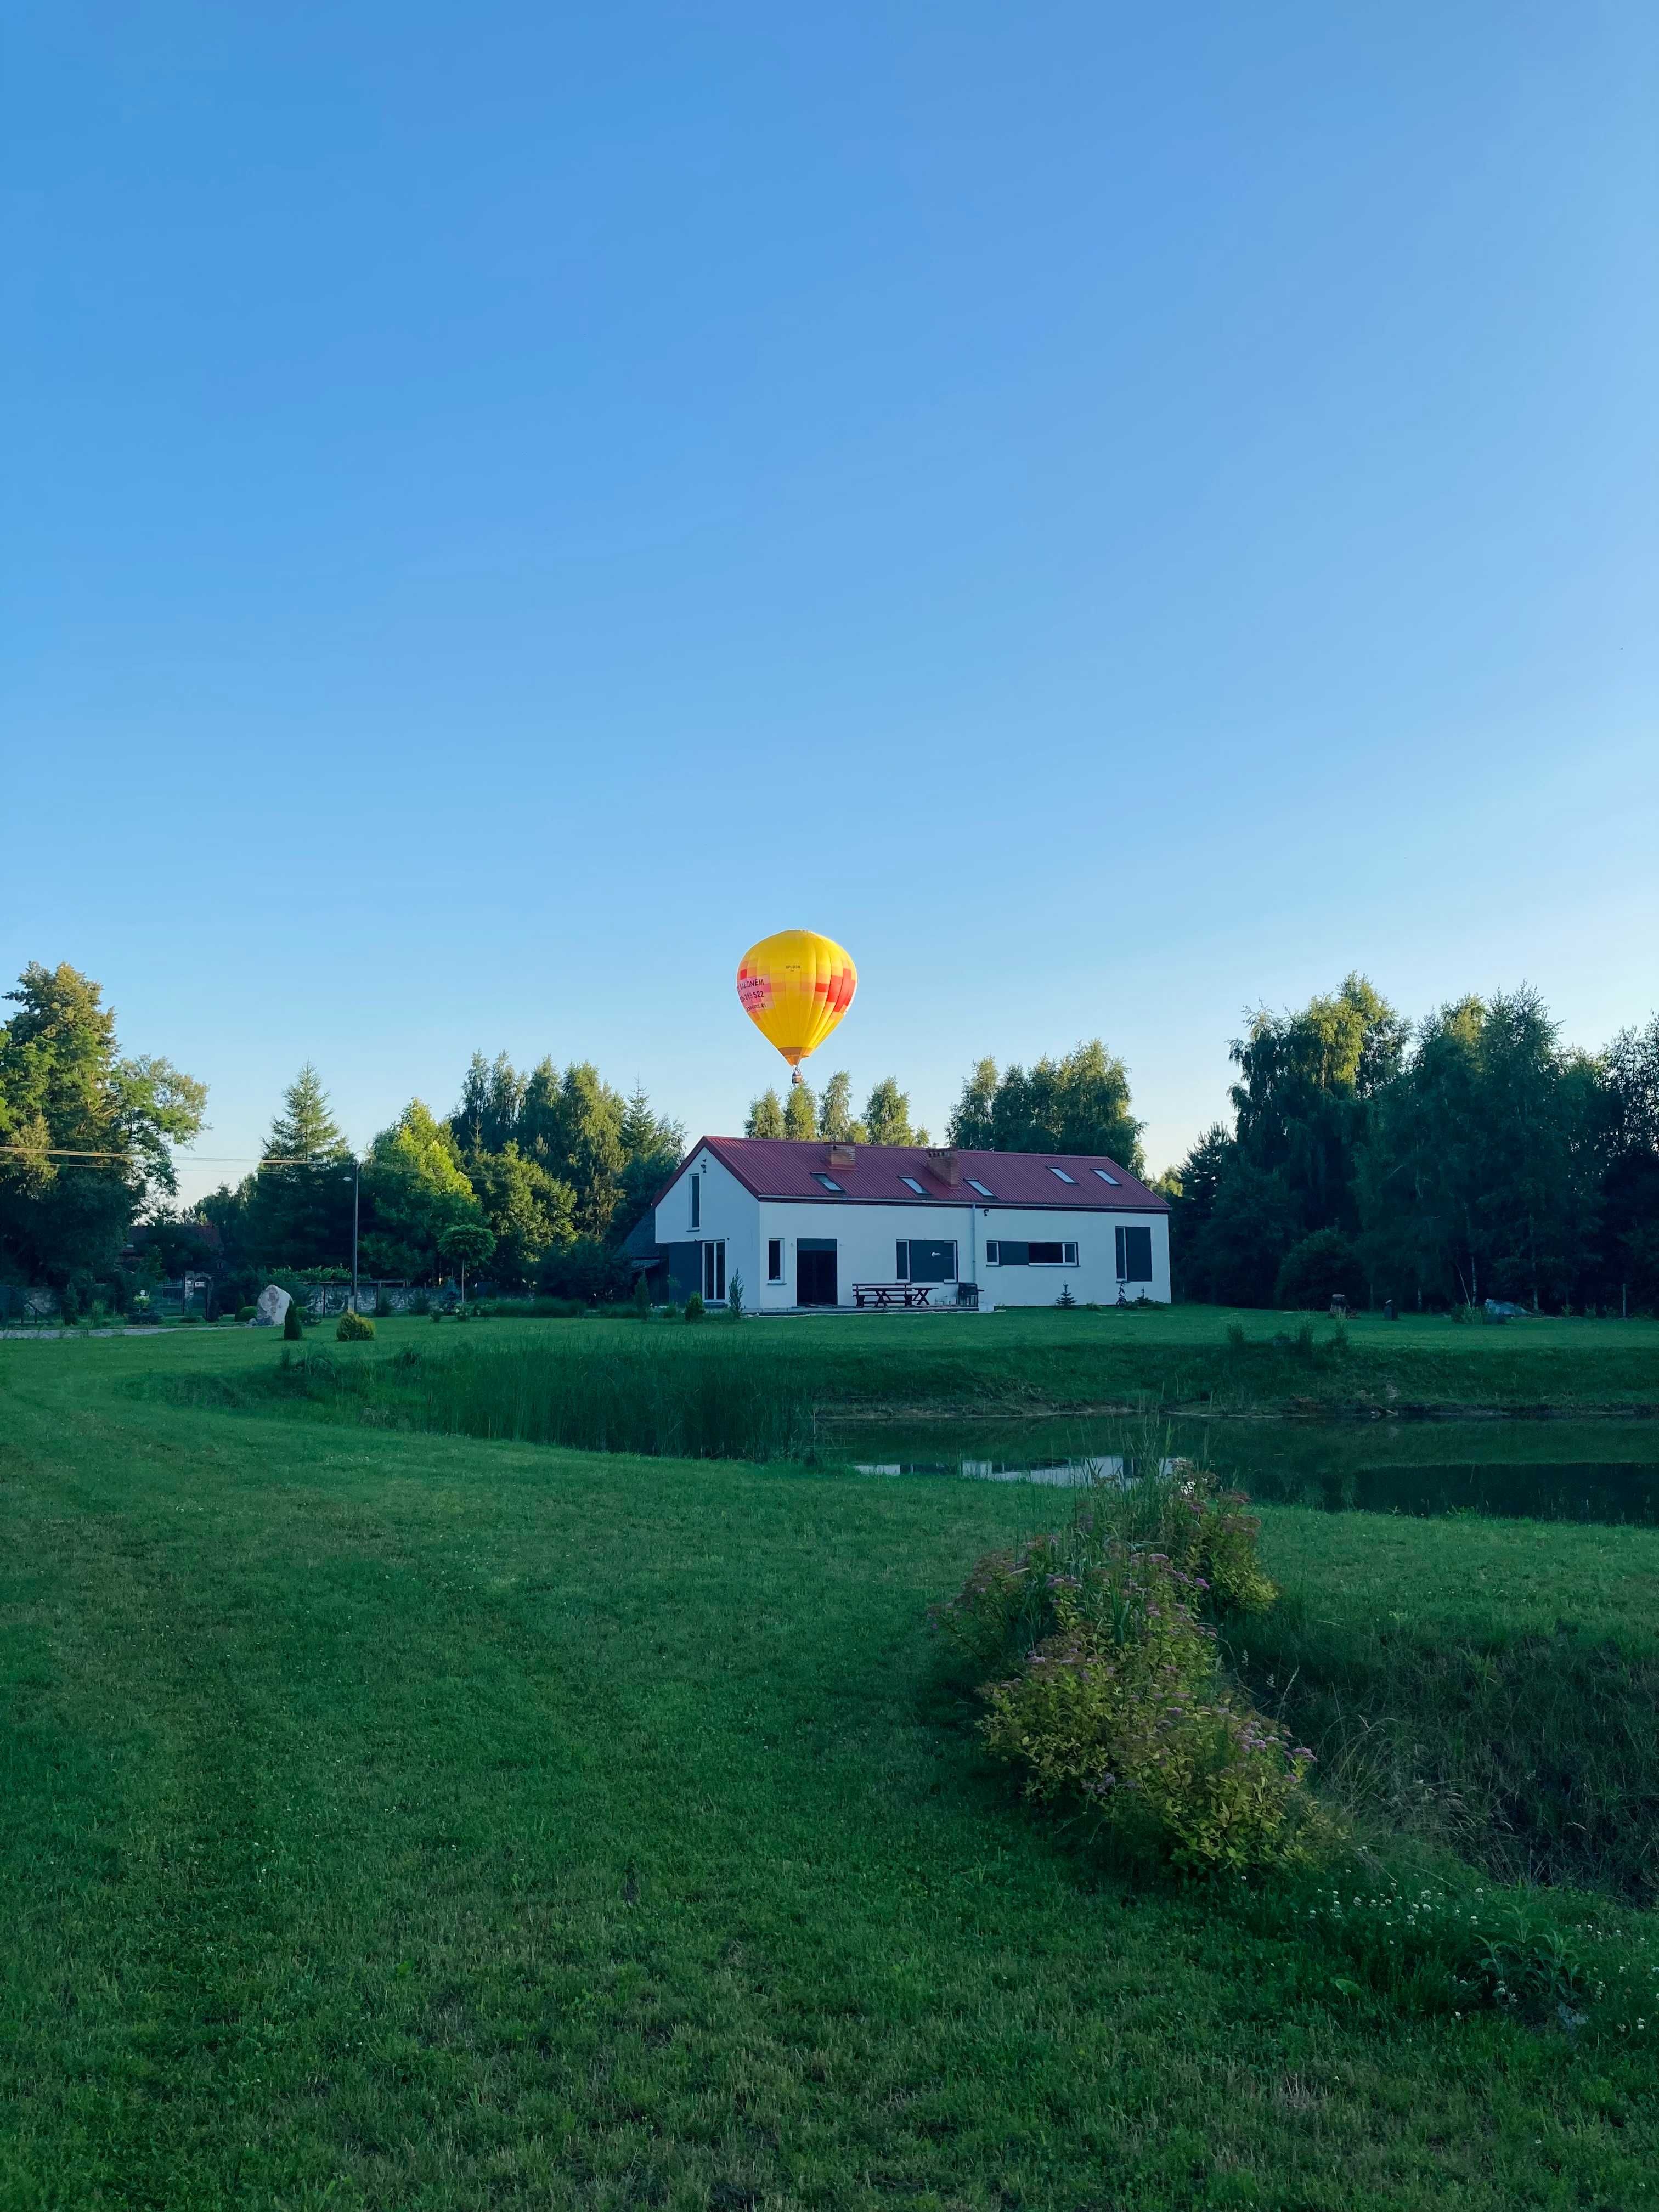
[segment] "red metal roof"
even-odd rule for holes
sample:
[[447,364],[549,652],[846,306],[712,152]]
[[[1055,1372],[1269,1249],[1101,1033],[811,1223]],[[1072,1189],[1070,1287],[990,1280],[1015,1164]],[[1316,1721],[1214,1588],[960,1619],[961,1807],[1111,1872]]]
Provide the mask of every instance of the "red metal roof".
[[[1115,1161],[1103,1156],[956,1151],[953,1155],[960,1179],[955,1185],[945,1180],[945,1149],[856,1145],[851,1166],[831,1166],[827,1141],[704,1136],[694,1146],[656,1202],[660,1203],[696,1157],[706,1152],[717,1158],[757,1199],[821,1201],[828,1204],[921,1202],[900,1178],[910,1175],[921,1183],[927,1200],[943,1204],[1168,1212],[1167,1201]],[[814,1176],[827,1176],[842,1187],[840,1194],[827,1191]],[[1116,1178],[1116,1188],[1100,1179],[1097,1169]],[[984,1185],[993,1196],[970,1188],[970,1178]],[[1070,1182],[1052,1171],[1063,1169]]]

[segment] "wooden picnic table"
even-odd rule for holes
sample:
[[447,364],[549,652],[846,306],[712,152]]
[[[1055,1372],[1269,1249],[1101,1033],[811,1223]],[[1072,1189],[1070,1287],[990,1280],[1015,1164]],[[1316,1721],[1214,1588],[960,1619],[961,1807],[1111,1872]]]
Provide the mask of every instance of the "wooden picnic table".
[[868,1303],[878,1310],[898,1308],[915,1310],[927,1307],[933,1285],[925,1284],[896,1283],[866,1283],[854,1285],[855,1305],[862,1310]]

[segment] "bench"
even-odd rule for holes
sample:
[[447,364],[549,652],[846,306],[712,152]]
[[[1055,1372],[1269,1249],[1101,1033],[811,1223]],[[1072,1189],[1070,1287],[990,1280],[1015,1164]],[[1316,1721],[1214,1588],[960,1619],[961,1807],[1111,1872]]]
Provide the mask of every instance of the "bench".
[[855,1305],[861,1310],[868,1304],[878,1310],[898,1308],[916,1309],[927,1307],[933,1285],[903,1283],[865,1283],[853,1285]]

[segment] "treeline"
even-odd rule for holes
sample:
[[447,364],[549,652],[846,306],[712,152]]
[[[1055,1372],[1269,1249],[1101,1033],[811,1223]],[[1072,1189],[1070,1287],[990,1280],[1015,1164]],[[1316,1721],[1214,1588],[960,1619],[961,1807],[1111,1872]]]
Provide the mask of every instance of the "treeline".
[[1620,1035],[1599,1054],[1567,1048],[1537,994],[1528,989],[1449,1002],[1413,1026],[1362,976],[1351,974],[1338,991],[1289,1013],[1256,1012],[1233,1046],[1232,1127],[1213,1126],[1162,1183],[1173,1205],[1171,1245],[1180,1295],[1192,1300],[1247,1305],[1322,1304],[1334,1290],[1361,1301],[1449,1306],[1495,1298],[1554,1310],[1651,1310],[1659,1306],[1659,1018]]
[[615,1251],[679,1160],[685,1141],[680,1125],[655,1113],[641,1090],[625,1098],[585,1061],[557,1070],[550,1058],[522,1075],[506,1056],[474,1055],[453,1113],[441,1119],[417,1098],[367,1149],[358,1176],[314,1067],[301,1069],[266,1140],[266,1160],[235,1188],[223,1188],[202,1202],[198,1213],[214,1233],[226,1273],[234,1277],[342,1268],[350,1257],[354,1198],[359,1204],[360,1265],[363,1275],[419,1283],[439,1279],[461,1261],[504,1286],[583,1297],[611,1296],[627,1285]]

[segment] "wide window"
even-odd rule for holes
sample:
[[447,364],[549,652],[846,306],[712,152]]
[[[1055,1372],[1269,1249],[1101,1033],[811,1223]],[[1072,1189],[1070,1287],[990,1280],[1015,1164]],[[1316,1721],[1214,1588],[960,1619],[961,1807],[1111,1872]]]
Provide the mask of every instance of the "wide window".
[[1150,1283],[1152,1279],[1152,1233],[1150,1228],[1118,1226],[1115,1231],[1116,1272],[1118,1280],[1125,1282]]
[[1035,1266],[1073,1267],[1078,1266],[1078,1245],[1073,1242],[1021,1241],[1003,1239],[988,1242],[986,1250],[987,1264],[995,1266]]
[[944,1283],[957,1280],[957,1243],[953,1241],[908,1239],[896,1242],[896,1279],[921,1284]]
[[768,1281],[781,1284],[784,1279],[783,1240],[773,1239],[768,1242]]

